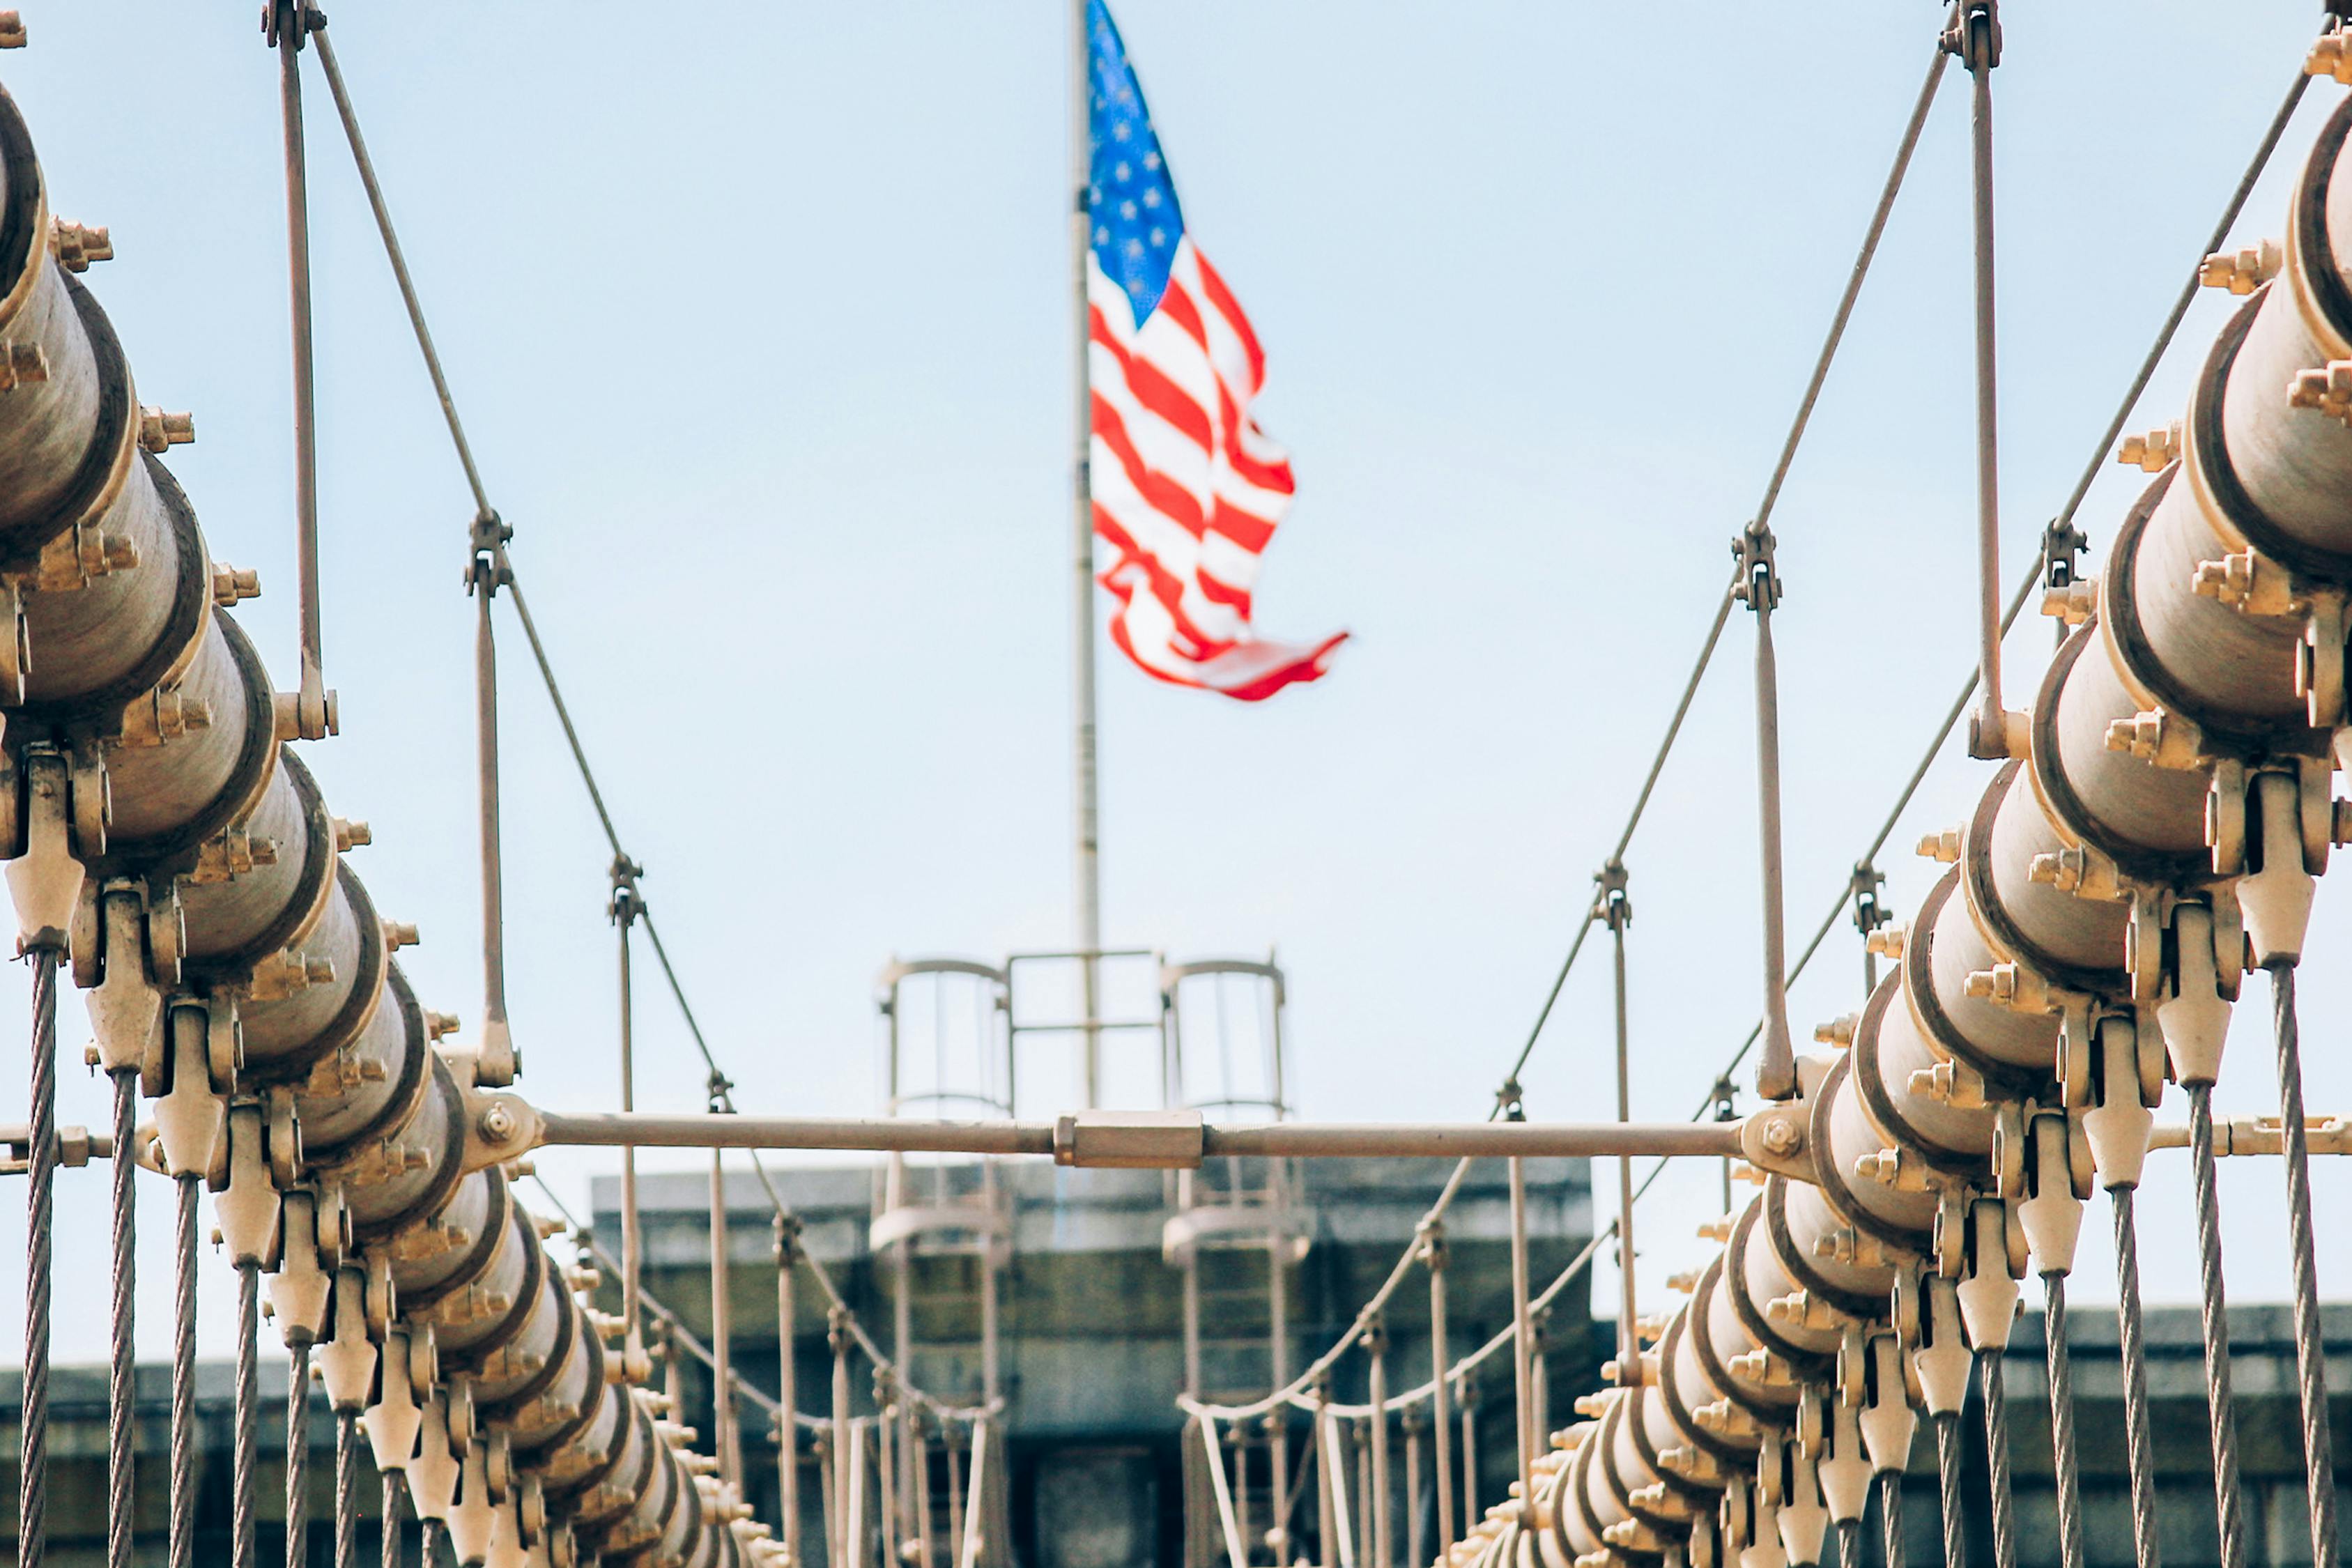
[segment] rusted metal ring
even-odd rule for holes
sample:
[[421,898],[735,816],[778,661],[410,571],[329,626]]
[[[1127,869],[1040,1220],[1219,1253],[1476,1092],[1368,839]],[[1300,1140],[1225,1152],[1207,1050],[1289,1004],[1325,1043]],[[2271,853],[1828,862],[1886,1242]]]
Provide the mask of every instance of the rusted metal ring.
[[1864,1017],[1856,1026],[1854,1046],[1848,1057],[1853,1080],[1874,1126],[1893,1143],[1911,1150],[1933,1168],[1965,1176],[1982,1171],[1983,1156],[1957,1151],[1939,1145],[1903,1117],[1885,1083],[1874,1045],[1892,1001],[1892,990],[1883,986],[1866,1004]]
[[[362,1243],[380,1240],[444,1209],[465,1173],[463,1163],[465,1142],[462,1136],[452,1136],[426,1191],[403,1211],[379,1221],[354,1227],[355,1239]],[[465,1102],[451,1075],[436,1055],[429,1062],[434,1086],[443,1094],[453,1132],[464,1126]],[[410,1297],[403,1292],[404,1307]]]
[[[1918,1247],[1915,1234],[1874,1214],[1854,1196],[1846,1173],[1837,1169],[1828,1133],[1829,1121],[1839,1090],[1845,1086],[1852,1060],[1850,1053],[1833,1064],[1816,1094],[1816,1106],[1808,1134],[1808,1147],[1817,1186],[1834,1215],[1848,1226],[1905,1254],[1916,1256]],[[1895,1142],[1894,1135],[1873,1121],[1874,1128],[1891,1144]]]
[[2020,761],[2004,763],[1992,786],[1982,793],[1964,834],[1959,868],[1969,908],[1990,934],[1995,945],[2058,989],[2090,994],[2109,994],[2127,981],[2119,965],[2112,970],[2097,970],[2077,965],[2049,952],[2022,931],[2002,903],[1993,881],[1990,848],[1996,817],[2023,764]]
[[0,209],[0,279],[6,279],[5,297],[0,303],[10,308],[7,319],[12,321],[19,289],[29,293],[28,282],[33,268],[47,260],[47,205],[42,174],[28,127],[11,97],[0,91],[0,179],[5,179],[5,209]]
[[1826,1369],[1826,1359],[1820,1353],[1791,1341],[1773,1326],[1748,1289],[1744,1264],[1746,1249],[1752,1244],[1761,1204],[1751,1203],[1742,1209],[1725,1250],[1727,1268],[1723,1288],[1736,1316],[1762,1346],[1780,1354],[1807,1379]]
[[1744,1380],[1736,1379],[1717,1356],[1707,1331],[1706,1302],[1712,1290],[1723,1288],[1723,1255],[1718,1253],[1709,1265],[1693,1296],[1693,1316],[1698,1319],[1692,1342],[1702,1366],[1725,1397],[1764,1426],[1779,1426],[1782,1413],[1769,1404],[1751,1398],[1744,1391]]
[[[1641,1423],[1633,1416],[1634,1405],[1643,1392],[1638,1385],[1626,1389],[1622,1396],[1612,1403],[1592,1441],[1605,1444],[1595,1457],[1601,1479],[1612,1499],[1630,1517],[1660,1531],[1673,1532],[1680,1531],[1684,1521],[1673,1514],[1646,1508],[1634,1501],[1633,1494],[1636,1489],[1619,1473],[1615,1440],[1617,1433],[1631,1426],[1637,1430]],[[1654,1463],[1649,1467],[1654,1475],[1659,1469]],[[1641,1454],[1641,1446],[1636,1442],[1636,1453]]]
[[2326,189],[2336,169],[2338,155],[2352,129],[2352,100],[2348,100],[2331,114],[2317,135],[2302,171],[2291,206],[2293,226],[2291,242],[2298,253],[2300,271],[2316,306],[2340,341],[2352,343],[2352,290],[2346,287],[2334,258],[2326,224]]
[[1677,1337],[1692,1332],[1690,1321],[1696,1309],[1696,1291],[1692,1306],[1675,1315],[1660,1345],[1660,1386],[1664,1398],[1664,1408],[1675,1426],[1688,1442],[1719,1462],[1736,1468],[1752,1461],[1753,1455],[1700,1428],[1689,1414],[1695,1407],[1679,1388],[1676,1381]]
[[1961,879],[1957,868],[1939,880],[1927,896],[1909,929],[1906,959],[1899,966],[1910,1002],[1934,1043],[1984,1079],[1989,1086],[2011,1091],[2012,1098],[2028,1098],[2046,1081],[2046,1075],[2035,1075],[1982,1051],[1958,1028],[1935,994],[1932,969],[1934,931],[1942,909]]
[[[573,1302],[566,1314],[572,1324],[560,1334],[559,1342],[578,1348],[587,1362],[583,1378],[585,1390],[582,1405],[573,1415],[542,1436],[518,1449],[518,1455],[538,1456],[566,1447],[584,1436],[598,1415],[601,1403],[614,1392],[614,1386],[606,1384],[604,1376],[605,1349],[598,1334],[579,1332],[582,1308]],[[613,1467],[610,1456],[602,1465],[593,1467],[584,1478],[562,1489],[550,1489],[551,1501],[559,1496],[569,1499],[592,1485]],[[561,1358],[551,1356],[551,1365],[558,1365]]]
[[541,1291],[548,1282],[549,1259],[529,1215],[513,1200],[509,1191],[503,1229],[519,1233],[524,1249],[525,1275],[508,1310],[485,1336],[456,1352],[456,1361],[478,1379],[488,1361],[520,1334],[541,1300]]
[[1605,1417],[1585,1442],[1584,1448],[1571,1462],[1563,1489],[1574,1505],[1581,1521],[1595,1542],[1605,1542],[1604,1527],[1593,1504],[1586,1478],[1592,1467],[1601,1463],[1601,1449],[1596,1446],[1602,1442],[1606,1427]]
[[1777,1261],[1802,1289],[1827,1301],[1843,1313],[1867,1321],[1879,1313],[1886,1304],[1884,1298],[1864,1295],[1843,1289],[1826,1279],[1814,1267],[1811,1258],[1801,1255],[1790,1230],[1786,1207],[1789,1181],[1776,1173],[1768,1179],[1763,1202],[1767,1234]]
[[[554,1294],[558,1308],[554,1343],[541,1368],[512,1394],[481,1407],[484,1417],[502,1424],[510,1423],[528,1405],[539,1398],[553,1382],[567,1361],[578,1333],[579,1306],[560,1289]],[[542,1251],[535,1234],[530,1242],[534,1252]]]
[[142,451],[135,455],[145,463],[172,531],[177,562],[171,616],[146,652],[128,672],[103,686],[63,699],[26,703],[15,711],[31,724],[61,725],[96,715],[110,715],[166,680],[187,658],[205,626],[210,606],[210,573],[205,542],[192,506],[180,486],[158,460]]
[[124,839],[110,835],[107,853],[89,863],[96,875],[121,874],[192,852],[248,813],[268,783],[275,755],[274,694],[267,669],[247,637],[229,616],[215,616],[242,680],[247,720],[242,743],[225,783],[213,798],[180,826],[144,839]]
[[2129,680],[2164,708],[2194,721],[2207,738],[2237,753],[2255,758],[2279,749],[2309,755],[2326,754],[2329,732],[2315,730],[2299,717],[2260,721],[2199,703],[2174,680],[2153,652],[2137,613],[2135,581],[2137,551],[2162,496],[2179,475],[2179,464],[2167,468],[2130,509],[2118,531],[2100,586],[2102,626]]
[[[607,1528],[625,1519],[634,1507],[646,1497],[649,1485],[657,1473],[667,1473],[660,1461],[667,1446],[654,1428],[650,1418],[634,1401],[629,1401],[631,1424],[641,1435],[641,1445],[645,1450],[640,1467],[622,1488],[623,1499],[612,1512],[595,1521],[594,1524]],[[675,1505],[676,1483],[672,1476],[671,1498],[661,1514],[652,1542],[657,1542]]]
[[[480,1278],[494,1260],[504,1233],[509,1226],[514,1205],[502,1179],[494,1169],[485,1173],[488,1180],[489,1210],[467,1258],[434,1284],[399,1292],[403,1310],[425,1312]],[[460,1370],[471,1370],[457,1352],[445,1354]],[[539,1250],[534,1236],[531,1250]]]
[[432,1053],[424,1026],[422,1010],[402,972],[394,965],[390,968],[384,990],[402,1016],[404,1047],[402,1059],[402,1074],[386,1103],[361,1128],[319,1152],[305,1150],[313,1162],[328,1168],[378,1143],[407,1125],[421,1101]]
[[[1638,1457],[1658,1481],[1681,1497],[1712,1506],[1717,1495],[1714,1490],[1698,1486],[1668,1469],[1662,1462],[1659,1451],[1646,1431],[1646,1424],[1638,1412],[1628,1419],[1627,1435]],[[1667,1398],[1664,1389],[1643,1384],[1628,1390],[1628,1401],[1644,1404],[1654,1394],[1663,1399]],[[1681,1530],[1688,1520],[1665,1516],[1669,1529]]]
[[[2258,310],[2273,285],[2265,285],[2239,308],[2219,334],[2192,387],[2187,416],[2189,450],[2198,458],[2198,481],[2225,519],[2228,526],[2258,552],[2302,574],[2336,582],[2344,574],[2341,557],[2301,542],[2260,508],[2244,487],[2228,454],[2223,422],[2223,396],[2230,371],[2251,330]],[[2326,275],[2333,279],[2333,264],[2328,263]]]
[[358,928],[359,948],[354,982],[334,1016],[309,1041],[272,1061],[268,1077],[273,1079],[299,1079],[319,1062],[359,1039],[381,1003],[391,962],[383,925],[361,881],[349,867],[337,862],[337,880],[346,898]]
[[2060,647],[2044,674],[2032,713],[2032,766],[2041,801],[2070,836],[2112,860],[2125,878],[2165,884],[2207,866],[2207,855],[2167,855],[2117,836],[2104,826],[2062,769],[2056,727],[2059,700],[2073,667],[2101,637],[2096,619],[2086,623]]
[[[128,468],[127,456],[138,455],[134,436],[137,416],[128,360],[102,308],[77,279],[63,274],[60,279],[82,325],[90,351],[99,400],[90,440],[67,488],[47,510],[0,531],[10,542],[0,553],[0,569],[30,570],[36,563],[41,550],[63,531],[100,512],[119,489]],[[13,188],[15,174],[12,161],[9,178]]]
[[303,862],[294,889],[278,916],[251,939],[235,948],[184,961],[191,980],[218,983],[241,979],[257,960],[292,946],[315,922],[325,903],[336,864],[332,819],[314,778],[288,748],[280,748],[277,764],[285,769],[302,812],[306,836]]

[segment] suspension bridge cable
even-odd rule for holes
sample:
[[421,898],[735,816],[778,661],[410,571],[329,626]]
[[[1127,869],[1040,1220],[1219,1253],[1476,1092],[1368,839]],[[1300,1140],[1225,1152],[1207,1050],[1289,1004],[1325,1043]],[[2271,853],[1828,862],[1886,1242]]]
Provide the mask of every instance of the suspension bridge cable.
[[[312,34],[325,75],[413,328],[479,516],[495,517],[433,339],[332,46],[322,25]],[[519,580],[504,582],[580,777],[614,857],[625,855],[614,816],[595,775]],[[698,1050],[711,1073],[724,1078],[649,911],[640,913],[667,981]],[[942,1420],[977,1420],[986,1415],[986,1408],[951,1405],[898,1377],[899,1391]],[[853,1313],[847,1323],[849,1335],[878,1370],[898,1371]],[[824,1267],[813,1257],[807,1260],[829,1304],[848,1312],[847,1304]],[[777,1214],[789,1216],[792,1212],[755,1152],[751,1163]],[[512,572],[501,545],[497,552],[507,572]],[[722,1101],[732,1110],[731,1097],[722,1091]]]

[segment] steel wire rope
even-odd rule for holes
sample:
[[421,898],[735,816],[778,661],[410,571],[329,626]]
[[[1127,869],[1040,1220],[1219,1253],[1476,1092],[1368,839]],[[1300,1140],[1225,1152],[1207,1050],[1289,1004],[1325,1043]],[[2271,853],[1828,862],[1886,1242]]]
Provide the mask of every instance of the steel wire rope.
[[[342,75],[323,25],[311,35],[415,334],[479,515],[495,517],[434,342]],[[509,576],[504,583],[574,763],[610,847],[617,858],[626,855],[611,811],[596,779],[520,584]],[[639,913],[698,1050],[712,1073],[720,1071],[647,910]],[[940,1418],[971,1422],[988,1414],[989,1406],[954,1406],[900,1379],[899,1391]],[[848,1327],[852,1338],[878,1370],[898,1370],[853,1314]],[[847,1310],[846,1302],[819,1260],[808,1256],[805,1260],[830,1304]],[[751,1160],[761,1184],[780,1215],[793,1215],[755,1152]],[[499,566],[510,574],[512,566],[501,543],[495,551]],[[721,1096],[727,1110],[734,1110],[730,1096]]]
[[56,1126],[56,983],[63,940],[47,931],[37,936],[29,954],[33,963],[32,1028],[27,1137],[27,1257],[26,1277],[26,1349],[20,1396],[20,1498],[17,1531],[19,1568],[38,1568],[45,1556],[47,1528],[49,1344],[52,1274],[52,1198],[58,1152]]
[[[1765,522],[1777,503],[1843,336],[1942,77],[1946,58],[1938,46],[1910,112],[1895,159],[1757,510],[1756,523]],[[1642,820],[1727,623],[1740,582],[1737,574],[1724,588],[1710,625],[1608,862],[1620,863]],[[1245,1407],[1214,1407],[1223,1419],[1239,1413],[1262,1414],[1283,1403],[1304,1408],[1299,1394],[1349,1348],[1419,1258],[1416,1239],[1334,1347],[1286,1388]],[[1534,1023],[1505,1080],[1496,1109],[1515,1095],[1517,1079],[1532,1055],[1596,920],[1596,908],[1587,907]],[[1442,1218],[1471,1163],[1466,1159],[1458,1165],[1422,1222],[1424,1226]],[[1581,1258],[1555,1282],[1555,1290],[1590,1258]],[[1188,1398],[1179,1404],[1192,1412],[1212,1409]],[[1595,1243],[1618,1234],[1613,1219]],[[1635,1193],[1646,1192],[1655,1171]]]
[[2066,1275],[2054,1269],[2043,1273],[2046,1360],[2052,1415],[2056,1509],[2063,1568],[2084,1568],[2085,1550],[2070,1352],[2067,1336],[2067,1302]]
[[195,1491],[195,1397],[197,1307],[196,1289],[199,1226],[199,1173],[175,1173],[174,1337],[171,1394],[169,1568],[194,1568]]
[[136,1067],[109,1073],[112,1091],[111,1227],[112,1250],[108,1431],[109,1521],[107,1552],[108,1568],[128,1568],[132,1561],[136,1379],[135,1337],[136,1198],[132,1179],[138,1166],[132,1156],[138,1095]]
[[[1847,327],[1939,85],[1948,58],[1938,44],[1909,115],[1896,153],[1801,399],[1752,521],[1759,528],[1769,521]],[[1607,859],[1612,864],[1622,860],[1674,747],[1702,679],[1709,667],[1735,603],[1736,580],[1727,584],[1620,837]],[[1528,1040],[1508,1076],[1515,1079],[1530,1057],[1595,919],[1590,909],[1577,930]]]
[[2313,1209],[2301,1068],[2294,961],[2282,958],[2266,966],[2271,981],[2282,1111],[2282,1143],[2288,1187],[2299,1403],[2306,1462],[2307,1506],[2315,1563],[2332,1564],[2338,1561],[2334,1457],[2313,1226]]
[[2123,1367],[2136,1568],[2158,1568],[2160,1556],[2154,1462],[2137,1255],[2134,1186],[2123,1185],[2110,1189],[2116,1256],[2117,1260],[2119,1345]]

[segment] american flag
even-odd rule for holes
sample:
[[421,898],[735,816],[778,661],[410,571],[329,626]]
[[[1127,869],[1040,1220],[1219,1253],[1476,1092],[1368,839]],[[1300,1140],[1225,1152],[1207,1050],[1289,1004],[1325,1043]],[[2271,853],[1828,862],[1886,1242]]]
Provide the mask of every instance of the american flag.
[[1296,489],[1287,455],[1258,428],[1250,405],[1265,384],[1265,353],[1240,304],[1187,234],[1171,180],[1139,85],[1105,0],[1089,0],[1092,247],[1088,276],[1092,526],[1109,555],[1098,581],[1119,602],[1109,625],[1113,641],[1151,677],[1251,701],[1323,674],[1344,632],[1305,645],[1265,640],[1254,629],[1252,592],[1263,557]]

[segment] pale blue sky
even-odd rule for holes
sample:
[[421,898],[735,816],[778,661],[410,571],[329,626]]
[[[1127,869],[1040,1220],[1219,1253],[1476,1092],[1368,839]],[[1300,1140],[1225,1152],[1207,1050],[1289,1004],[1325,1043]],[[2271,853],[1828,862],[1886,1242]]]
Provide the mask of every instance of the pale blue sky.
[[[856,1114],[876,1103],[870,976],[892,952],[996,955],[1068,938],[1066,8],[1048,0],[741,5],[343,4],[332,31],[523,578],[655,909],[749,1109]],[[1927,59],[1940,6],[1851,0],[1725,23],[1663,5],[1127,0],[1118,7],[1198,240],[1251,310],[1273,359],[1263,421],[1295,454],[1301,493],[1260,584],[1270,634],[1354,630],[1329,679],[1254,709],[1157,686],[1106,656],[1102,686],[1106,936],[1181,954],[1282,952],[1299,1099],[1318,1118],[1478,1117],[1532,1018],[1728,571]],[[293,666],[287,332],[275,69],[246,5],[26,3],[34,47],[0,63],[33,128],[59,212],[111,226],[120,258],[92,274],[151,402],[194,411],[202,440],[173,454],[220,558],[259,567],[268,594],[245,617],[284,680]],[[1972,513],[1965,97],[1953,76],[1780,512],[1792,925],[1811,930],[1969,663]],[[2316,25],[2309,5],[2067,6],[2014,0],[1999,89],[2005,530],[2014,573],[2072,479]],[[478,1020],[468,603],[458,587],[469,506],[317,77],[311,82],[329,657],[345,734],[306,752],[338,810],[376,829],[356,863],[385,912],[424,928],[408,966],[428,1005]],[[1684,1116],[1753,1019],[1758,983],[1748,623],[1739,616],[1631,854],[1637,1114]],[[558,1106],[609,1102],[614,1032],[604,849],[509,623],[509,976],[528,1090]],[[1534,1115],[1591,1116],[1608,1108],[1606,963],[1585,964],[1525,1078]],[[63,1355],[101,1354],[102,1174],[66,1177]],[[2234,1289],[2275,1300],[2288,1286],[2275,1166],[2226,1172]],[[2150,1289],[2192,1297],[2183,1157],[2158,1154],[2144,1205]],[[1930,879],[1906,846],[1961,816],[1988,774],[1958,759],[1938,767],[1888,858],[1892,907],[1906,913]],[[1641,1265],[1645,1301],[1696,1254],[1713,1168],[1661,1185]],[[2323,962],[2306,978],[2314,1108],[2352,1107],[2352,1068],[2333,1049],[2352,984]],[[646,1103],[698,1109],[702,1073],[661,998],[642,1005]],[[1843,927],[1797,994],[1800,1028],[1856,1003],[1855,939]],[[2221,1100],[2242,1113],[2273,1100],[2259,986]],[[2201,300],[2138,423],[2168,421],[2222,305]],[[2110,470],[2080,520],[2101,546],[2140,477]],[[142,1342],[167,1343],[163,1253],[149,1251]],[[1024,1063],[1034,1111],[1068,1103],[1059,1062]],[[2242,237],[2276,233],[2284,196],[2275,174],[2250,205]],[[2338,89],[2321,84],[2281,151],[2290,169]],[[102,1122],[100,1088],[68,1071],[67,1119]],[[205,1343],[226,1345],[226,1269],[207,1282]],[[2314,951],[2339,954],[2352,924],[2327,893]],[[2021,688],[2051,642],[2037,620],[2012,640]],[[542,1162],[577,1196],[600,1159]],[[2106,1294],[2095,1217],[2079,1289]],[[15,1199],[0,1208],[0,1251],[22,1244]],[[2328,1171],[2321,1203],[2340,1215],[2352,1184]],[[21,1016],[22,973],[7,970],[0,1016]]]

